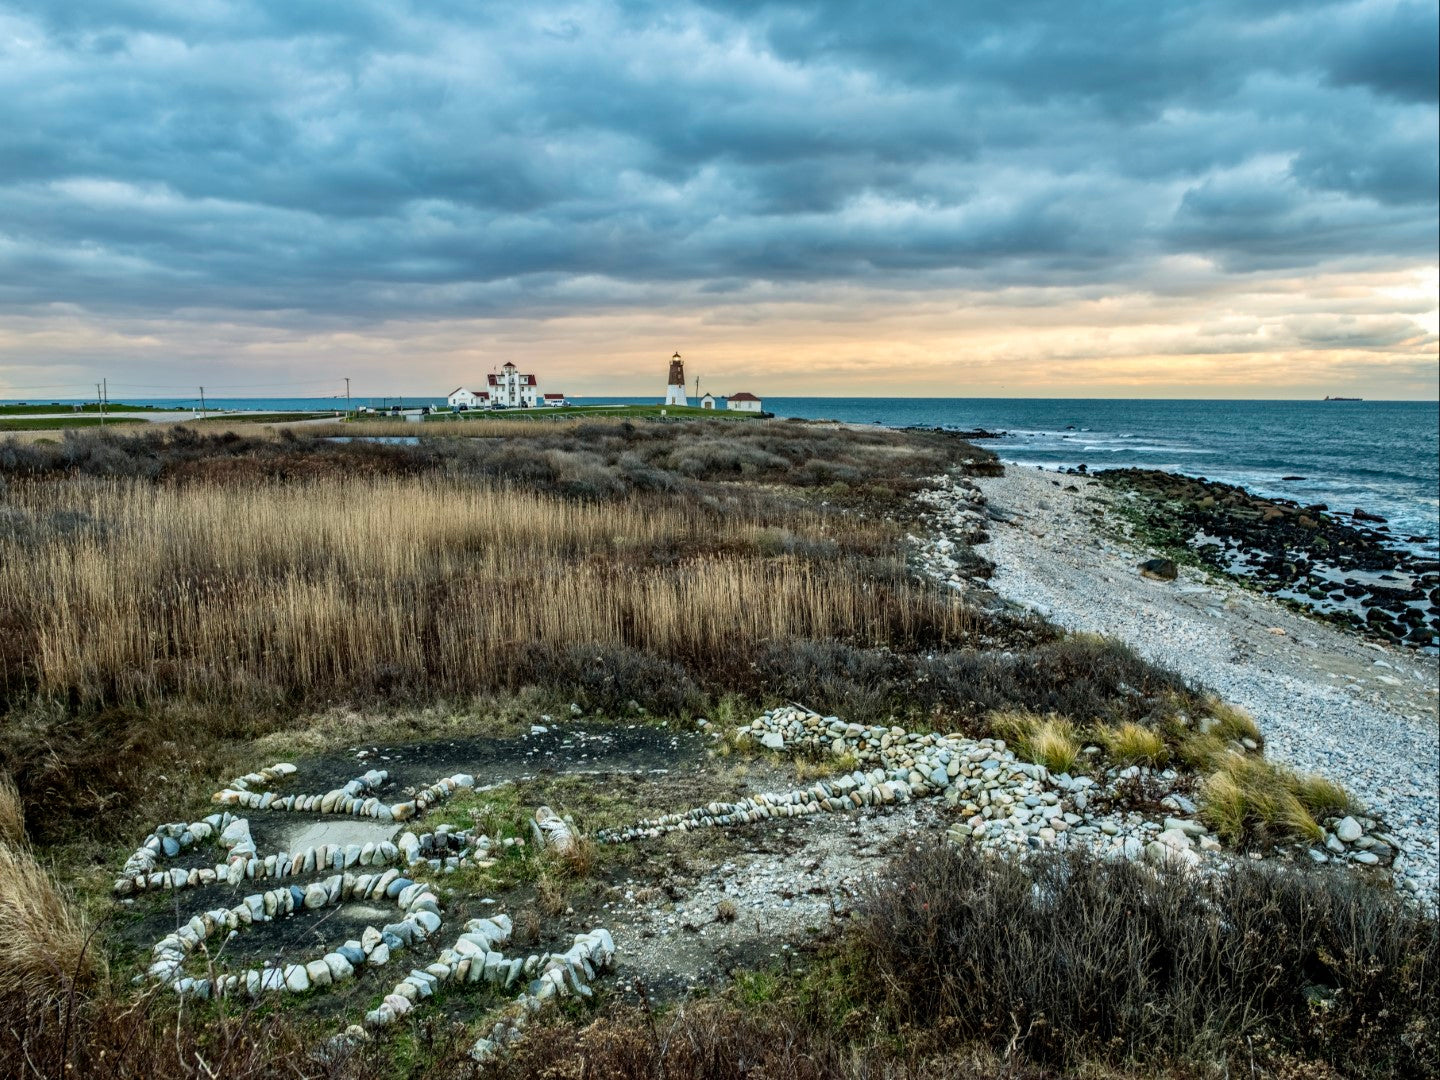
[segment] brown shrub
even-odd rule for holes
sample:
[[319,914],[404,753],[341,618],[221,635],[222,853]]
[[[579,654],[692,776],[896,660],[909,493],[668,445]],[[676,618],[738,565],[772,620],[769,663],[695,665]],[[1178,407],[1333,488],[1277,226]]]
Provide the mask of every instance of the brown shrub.
[[1427,1012],[1440,975],[1440,936],[1435,919],[1392,894],[1339,874],[1237,865],[1232,872],[1204,880],[1081,855],[1040,857],[1020,865],[949,846],[929,848],[899,860],[886,884],[875,886],[861,929],[860,946],[873,963],[872,993],[883,999],[889,1024],[944,1028],[962,1042],[977,1039],[996,1045],[1012,1038],[1031,1060],[1066,1068],[1090,1059],[1158,1065],[1232,1059],[1238,1068],[1261,1046],[1267,1055],[1327,1063],[1351,1076],[1433,1075],[1440,1066],[1440,1035]]

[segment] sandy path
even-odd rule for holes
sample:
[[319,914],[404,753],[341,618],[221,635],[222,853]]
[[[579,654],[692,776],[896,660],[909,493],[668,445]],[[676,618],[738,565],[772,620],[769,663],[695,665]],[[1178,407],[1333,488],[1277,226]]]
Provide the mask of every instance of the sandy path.
[[1005,477],[977,481],[1002,521],[991,523],[991,542],[979,550],[997,564],[992,586],[1001,596],[1037,610],[1066,628],[1108,634],[1252,712],[1260,723],[1273,758],[1337,779],[1384,817],[1406,850],[1396,861],[1397,883],[1434,900],[1440,881],[1440,728],[1437,724],[1437,664],[1434,658],[1374,644],[1294,613],[1278,603],[1223,580],[1184,568],[1176,582],[1164,583],[1140,577],[1136,565],[1151,554],[1116,539],[1103,514],[1115,494],[1085,479],[1010,466]]

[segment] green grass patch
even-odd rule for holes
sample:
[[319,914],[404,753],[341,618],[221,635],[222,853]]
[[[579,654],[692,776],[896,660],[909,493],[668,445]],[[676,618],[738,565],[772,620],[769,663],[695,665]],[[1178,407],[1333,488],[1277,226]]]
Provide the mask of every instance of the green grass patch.
[[103,410],[104,414],[168,411],[155,406],[108,403],[103,407],[95,403],[89,403],[77,406],[73,403],[29,404],[8,404],[0,405],[0,416],[50,415],[59,413],[100,414]]
[[125,416],[106,416],[106,417],[78,415],[73,417],[41,417],[33,419],[0,419],[0,432],[15,432],[69,429],[144,423],[141,418]]

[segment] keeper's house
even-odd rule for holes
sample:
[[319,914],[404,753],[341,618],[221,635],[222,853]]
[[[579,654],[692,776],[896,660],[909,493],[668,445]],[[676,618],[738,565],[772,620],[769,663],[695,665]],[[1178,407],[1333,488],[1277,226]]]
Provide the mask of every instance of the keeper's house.
[[507,362],[498,374],[492,373],[486,377],[492,405],[500,407],[515,408],[535,408],[539,402],[538,382],[534,374],[520,373],[513,363]]
[[489,390],[474,391],[461,387],[451,392],[447,399],[450,409],[455,410],[483,409],[491,406]]
[[740,392],[728,396],[725,400],[727,410],[735,411],[762,412],[762,400],[758,397],[747,392]]

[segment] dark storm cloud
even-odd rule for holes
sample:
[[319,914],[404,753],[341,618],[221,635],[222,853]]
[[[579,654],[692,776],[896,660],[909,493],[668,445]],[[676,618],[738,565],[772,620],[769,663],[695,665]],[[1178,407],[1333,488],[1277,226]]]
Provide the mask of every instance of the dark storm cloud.
[[141,313],[226,308],[322,315],[469,314],[582,302],[598,309],[669,286],[678,294],[724,295],[752,281],[900,286],[1070,283],[1080,279],[1144,286],[1147,261],[1180,252],[1204,255],[1233,270],[1313,268],[1433,259],[1436,216],[1435,7],[1412,3],[950,3],[575,3],[559,5],[364,2],[95,0],[0,5],[0,306],[24,312],[57,303]]

